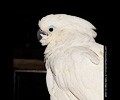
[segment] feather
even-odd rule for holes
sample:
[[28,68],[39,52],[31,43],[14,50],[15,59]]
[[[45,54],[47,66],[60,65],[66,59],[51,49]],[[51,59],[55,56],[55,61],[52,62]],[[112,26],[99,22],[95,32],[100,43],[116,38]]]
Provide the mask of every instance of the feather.
[[[45,58],[47,73],[46,80],[47,78],[47,85],[51,98],[51,100],[103,100],[103,75],[104,71],[103,62],[103,45],[96,43],[94,39],[97,35],[97,34],[94,30],[96,29],[91,23],[81,18],[74,16],[62,14],[54,14],[56,15],[51,14],[41,19],[38,24],[40,28],[41,29],[49,35],[46,36],[42,35],[42,40],[40,41],[43,45],[47,45],[47,47],[44,53],[45,54]],[[50,26],[55,27],[52,32],[48,31]]]

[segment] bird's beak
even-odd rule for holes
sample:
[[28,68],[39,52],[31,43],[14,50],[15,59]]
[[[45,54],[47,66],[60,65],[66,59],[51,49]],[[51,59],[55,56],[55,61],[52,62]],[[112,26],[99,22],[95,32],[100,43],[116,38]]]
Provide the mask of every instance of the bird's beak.
[[42,39],[42,36],[39,34],[48,35],[40,29],[37,31],[37,39],[40,40]]

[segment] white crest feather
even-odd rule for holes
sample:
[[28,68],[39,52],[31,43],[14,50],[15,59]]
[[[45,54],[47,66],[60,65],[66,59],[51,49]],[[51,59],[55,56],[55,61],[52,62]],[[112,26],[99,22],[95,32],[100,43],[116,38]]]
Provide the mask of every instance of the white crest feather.
[[[46,32],[49,35],[42,35],[41,34],[42,38],[40,41],[43,45],[47,45],[47,47],[44,53],[45,54],[45,58],[47,73],[47,78],[46,76],[48,89],[51,97],[51,100],[103,100],[103,80],[104,82],[103,75],[104,70],[103,63],[103,55],[101,54],[103,50],[103,46],[95,42],[94,38],[98,35],[97,34],[94,30],[96,29],[91,23],[81,18],[74,16],[63,14],[52,14],[47,16],[46,16],[41,19],[38,24],[42,31]],[[50,26],[52,26],[53,30],[52,32],[48,31]]]

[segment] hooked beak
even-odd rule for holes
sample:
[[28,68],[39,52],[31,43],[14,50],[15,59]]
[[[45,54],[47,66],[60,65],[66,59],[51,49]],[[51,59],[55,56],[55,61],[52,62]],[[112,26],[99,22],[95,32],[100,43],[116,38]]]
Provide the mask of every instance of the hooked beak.
[[40,29],[37,31],[37,39],[40,41],[42,38],[43,37],[39,34],[48,35]]

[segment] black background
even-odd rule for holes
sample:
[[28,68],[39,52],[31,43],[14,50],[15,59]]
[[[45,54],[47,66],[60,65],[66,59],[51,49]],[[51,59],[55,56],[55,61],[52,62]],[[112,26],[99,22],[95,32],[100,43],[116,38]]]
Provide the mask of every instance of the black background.
[[[37,53],[41,53],[41,57],[43,53],[45,48],[46,47],[42,47],[40,43],[38,41],[36,35],[38,34],[36,33],[39,28],[38,25],[38,20],[45,16],[49,14],[67,14],[77,16],[87,20],[93,24],[97,29],[96,32],[97,32],[97,36],[95,40],[99,43],[107,46],[108,44],[108,33],[106,29],[107,25],[108,18],[106,13],[107,13],[106,9],[101,9],[104,7],[101,5],[98,7],[97,8],[98,4],[95,6],[93,6],[93,9],[90,9],[92,5],[90,6],[89,7],[81,3],[80,3],[76,5],[72,3],[71,4],[67,3],[67,7],[66,5],[59,4],[59,6],[54,6],[54,3],[52,2],[50,3],[53,3],[53,5],[49,5],[46,0],[47,6],[46,4],[42,2],[37,5],[31,6],[33,5],[31,5],[25,4],[24,7],[21,5],[18,6],[21,8],[17,9],[19,7],[17,7],[19,3],[15,4],[15,7],[12,8],[14,9],[10,11],[5,15],[7,16],[5,24],[6,28],[4,30],[4,36],[0,38],[4,38],[2,42],[4,43],[3,47],[4,55],[3,59],[5,60],[4,65],[5,70],[3,70],[4,76],[4,78],[2,82],[5,83],[5,84],[3,91],[1,92],[5,94],[4,99],[8,99],[8,98],[12,100],[13,96],[13,66],[12,62],[14,57],[16,57],[13,54],[13,48],[25,48],[26,38],[26,34],[29,33],[30,35],[30,41],[29,39],[30,44],[30,48],[34,48],[41,49],[41,52],[35,52]],[[34,6],[35,8],[37,6],[38,8],[37,10],[33,10]],[[58,3],[61,1],[54,1]],[[25,58],[23,55],[21,58]],[[43,60],[42,56],[40,59]],[[27,10],[25,9],[23,8],[27,8]],[[63,2],[62,2],[63,4],[65,3]],[[30,6],[29,7],[29,8],[26,7]],[[83,5],[82,7],[80,6]],[[68,6],[69,4],[69,8]]]
[[49,100],[50,98],[50,96],[47,89],[46,80],[46,73],[42,73],[38,72],[40,73],[26,72],[15,72],[15,77],[16,75],[15,79],[15,83],[14,90],[15,94],[14,92],[14,100],[42,100],[44,98],[45,100]]
[[[107,45],[106,32],[105,32],[107,17],[103,15],[105,14],[100,14],[90,13],[92,14],[85,12],[87,13],[82,13],[80,9],[70,9],[66,8],[68,9],[56,9],[50,10],[52,9],[46,10],[42,9],[39,11],[16,11],[14,17],[15,18],[14,21],[13,27],[14,32],[12,33],[13,57],[14,58],[18,58],[33,59],[37,59],[44,60],[44,55],[43,55],[45,48],[46,47],[40,46],[42,45],[38,42],[36,33],[39,28],[38,25],[38,21],[43,17],[49,14],[65,14],[77,16],[87,20],[93,24],[97,29],[96,31],[97,33],[97,37],[95,38],[96,42],[101,43],[99,44]],[[28,47],[26,47],[26,45],[28,42],[30,46]],[[17,49],[13,50],[15,49],[13,48],[19,48]]]
[[40,45],[37,40],[36,37],[37,30],[39,29],[38,25],[38,21],[43,17],[49,14],[60,14],[60,13],[72,15],[80,17],[85,19],[92,23],[97,29],[96,31],[98,34],[96,40],[98,42],[104,45],[106,45],[106,41],[105,37],[107,33],[105,33],[107,17],[103,14],[99,13],[101,14],[90,13],[92,14],[88,13],[81,13],[80,10],[78,9],[76,10],[79,10],[79,12],[73,10],[73,11],[70,9],[59,9],[57,12],[57,9],[55,9],[52,11],[50,10],[44,11],[42,8],[41,11],[16,11],[14,17],[15,17],[14,22],[14,33],[12,33],[13,39],[13,47],[22,47],[24,44],[25,40],[25,36],[28,32],[31,36],[30,40],[31,38],[32,47],[39,47],[37,48],[41,47],[38,45]]

